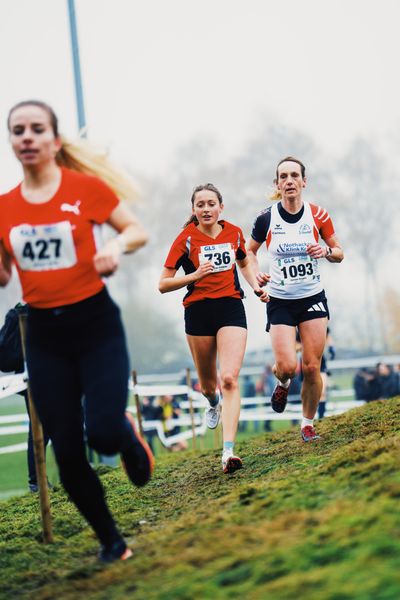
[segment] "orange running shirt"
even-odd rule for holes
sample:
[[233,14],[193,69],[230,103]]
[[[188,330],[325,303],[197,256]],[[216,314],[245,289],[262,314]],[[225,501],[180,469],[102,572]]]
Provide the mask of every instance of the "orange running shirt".
[[96,226],[105,222],[119,203],[119,199],[109,187],[98,178],[67,169],[62,168],[61,184],[53,198],[43,204],[34,204],[26,201],[21,194],[21,185],[0,197],[0,237],[7,251],[14,259],[18,272],[23,292],[24,301],[36,308],[49,308],[76,303],[97,293],[105,286],[94,267],[93,258],[97,250],[94,230]]
[[164,265],[167,268],[178,270],[181,266],[187,274],[195,272],[201,263],[210,260],[214,265],[214,272],[187,286],[188,291],[183,300],[185,307],[197,301],[209,298],[218,298],[225,297],[242,298],[244,294],[239,282],[235,261],[246,258],[245,242],[241,228],[223,220],[219,222],[223,229],[215,239],[203,234],[194,223],[189,224],[174,241],[172,245]]

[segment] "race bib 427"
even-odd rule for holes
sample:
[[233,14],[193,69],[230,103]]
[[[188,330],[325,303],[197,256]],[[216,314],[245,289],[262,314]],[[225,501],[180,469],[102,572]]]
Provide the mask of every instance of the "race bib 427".
[[77,262],[70,221],[64,221],[53,224],[39,225],[22,224],[13,228],[10,233],[10,241],[15,258],[20,268],[27,271],[37,271],[54,270],[68,268],[74,266]]

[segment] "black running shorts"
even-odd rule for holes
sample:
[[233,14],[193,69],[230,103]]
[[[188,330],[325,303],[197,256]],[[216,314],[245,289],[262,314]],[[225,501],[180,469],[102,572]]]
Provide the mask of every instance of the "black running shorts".
[[243,302],[238,298],[225,297],[214,299],[206,299],[197,301],[185,308],[185,330],[186,334],[196,336],[215,336],[220,328],[228,326],[232,326],[241,327],[247,329],[246,317]]
[[301,323],[310,320],[326,317],[329,319],[329,311],[325,291],[321,292],[310,297],[290,300],[271,297],[266,306],[267,314],[267,322],[266,331],[269,331],[271,325],[283,324],[296,327]]

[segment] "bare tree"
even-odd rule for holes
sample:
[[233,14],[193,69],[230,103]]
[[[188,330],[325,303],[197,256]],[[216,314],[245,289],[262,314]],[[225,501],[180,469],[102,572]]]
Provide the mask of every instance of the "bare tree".
[[395,210],[399,200],[399,190],[393,178],[389,187],[386,164],[383,159],[375,150],[373,144],[364,139],[357,139],[339,165],[339,194],[342,205],[342,227],[345,234],[347,252],[354,262],[355,276],[358,268],[362,269],[364,282],[365,327],[369,350],[373,352],[376,341],[382,350],[387,350],[388,345],[385,326],[381,291],[387,271],[385,267],[385,258],[393,246],[394,234],[393,229]]

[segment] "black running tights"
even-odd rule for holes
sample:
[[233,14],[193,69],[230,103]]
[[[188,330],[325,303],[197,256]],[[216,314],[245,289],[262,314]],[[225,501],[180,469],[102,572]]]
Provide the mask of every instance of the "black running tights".
[[107,545],[119,538],[119,534],[105,501],[103,489],[99,479],[87,460],[84,437],[84,423],[88,444],[99,453],[109,455],[119,453],[129,442],[130,431],[124,416],[128,394],[129,363],[125,337],[118,309],[104,288],[99,294],[72,305],[51,309],[30,308],[28,314],[27,339],[27,358],[29,378],[33,399],[44,428],[51,438],[61,480],[68,494],[81,513],[91,525],[102,543]]

